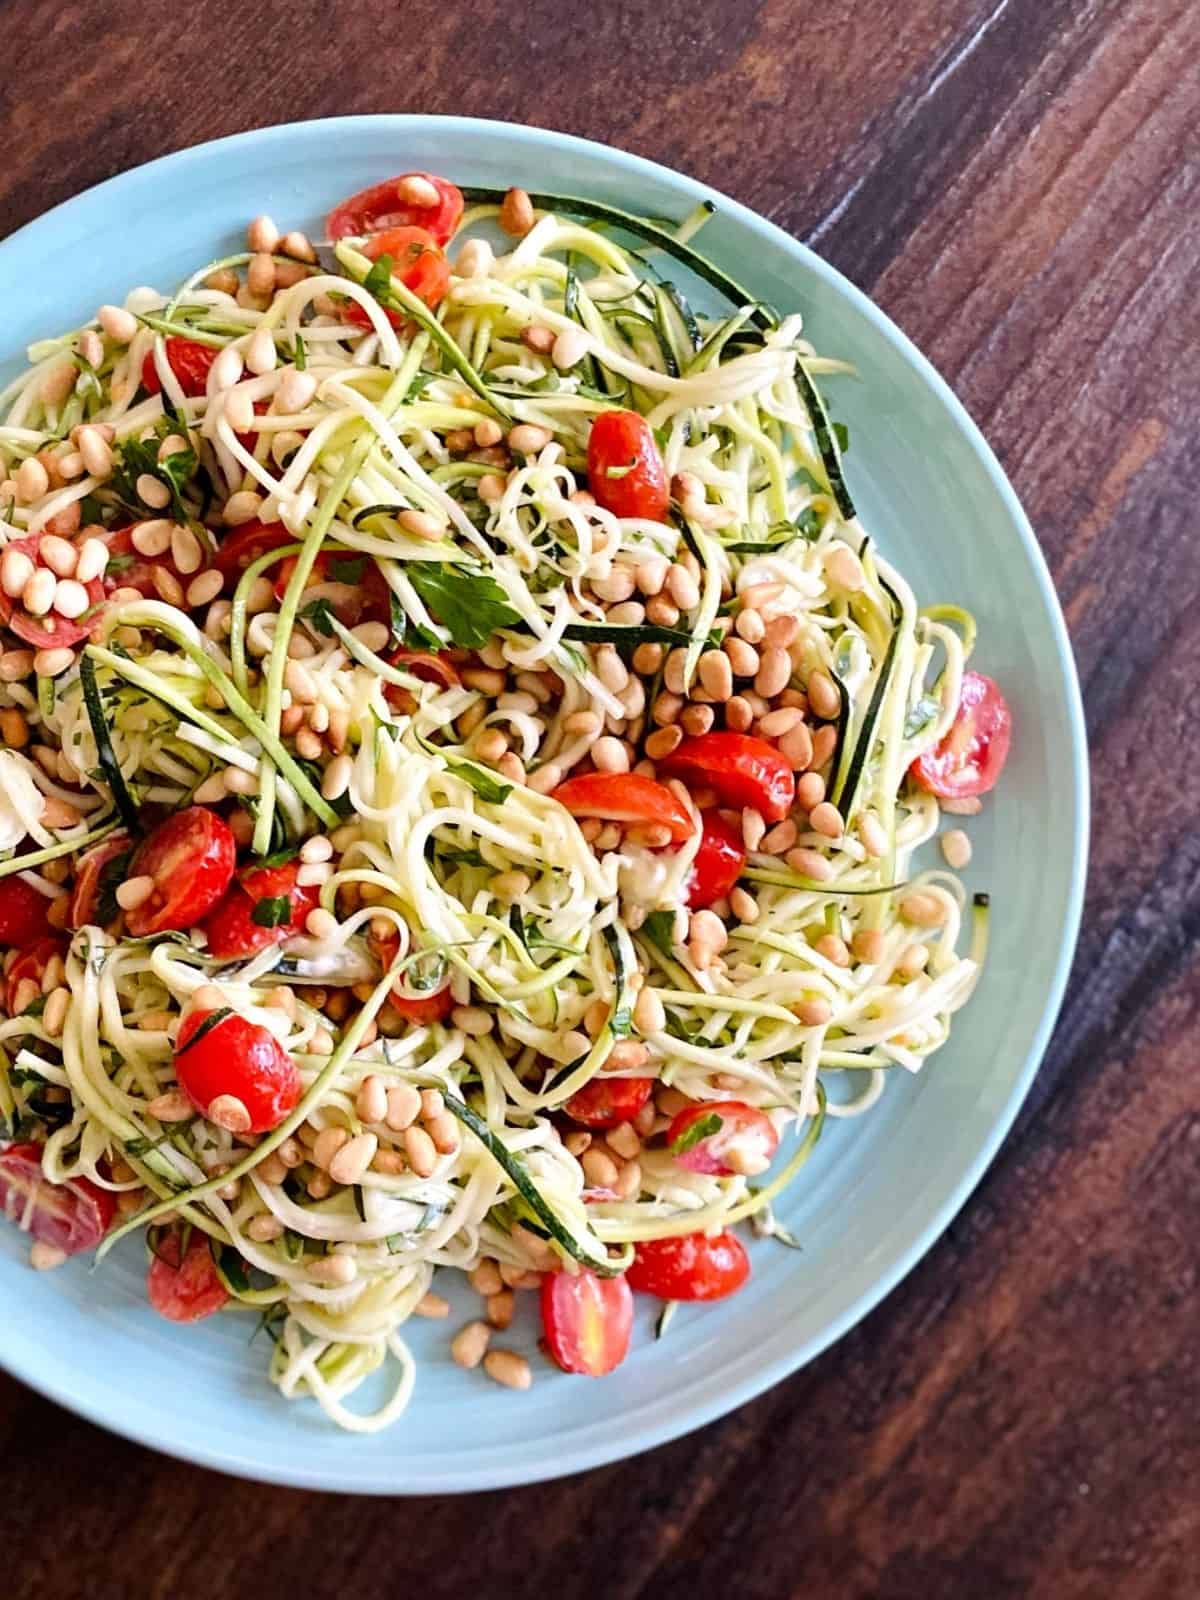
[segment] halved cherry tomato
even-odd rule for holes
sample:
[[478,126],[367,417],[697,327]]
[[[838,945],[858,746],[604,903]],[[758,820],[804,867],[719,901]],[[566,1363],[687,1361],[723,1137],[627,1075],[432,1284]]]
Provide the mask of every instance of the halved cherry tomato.
[[[45,649],[74,646],[88,636],[91,624],[91,610],[103,601],[105,590],[100,580],[91,580],[85,586],[89,601],[89,610],[81,619],[68,619],[53,611],[37,617],[31,615],[15,600],[0,590],[0,623],[9,627],[13,633],[36,649]],[[46,566],[40,555],[41,535],[10,541],[6,548],[24,553],[38,566]]]
[[[303,606],[324,597],[342,625],[351,627],[364,620],[387,621],[389,616],[389,589],[373,558],[359,554],[323,551],[318,554],[303,592]],[[282,601],[297,563],[297,556],[284,558],[277,569],[273,587],[276,597]]]
[[40,987],[47,965],[54,955],[66,955],[67,946],[65,942],[51,937],[41,937],[36,939],[21,951],[6,973],[3,987],[4,1007],[9,1016],[15,1016],[18,991],[23,981],[31,979]]
[[[389,663],[405,670],[422,681],[435,683],[443,688],[460,686],[461,678],[454,664],[444,656],[428,652],[399,649],[387,656]],[[405,714],[412,714],[417,708],[416,698],[410,691],[396,684],[385,684],[384,695],[388,703]]]
[[595,1129],[610,1129],[632,1120],[647,1102],[653,1089],[654,1080],[649,1078],[625,1078],[596,1076],[568,1100],[563,1108],[566,1115],[587,1127]]
[[972,670],[963,674],[959,703],[954,723],[940,744],[914,760],[909,770],[920,788],[944,798],[965,798],[979,795],[993,789],[1008,756],[1012,727],[1012,715],[1001,691],[993,680]]
[[669,504],[669,493],[664,462],[652,432],[645,419],[635,412],[616,410],[601,412],[593,422],[588,442],[587,459],[588,487],[599,504],[616,516],[665,521]]
[[100,1242],[110,1225],[116,1209],[116,1196],[80,1176],[58,1185],[45,1180],[41,1166],[43,1146],[33,1141],[10,1145],[0,1156],[0,1212],[37,1240],[70,1256],[92,1249]]
[[236,845],[232,832],[220,816],[203,806],[194,806],[171,815],[153,831],[137,849],[130,864],[129,877],[149,876],[155,879],[155,889],[142,904],[125,914],[128,930],[136,938],[168,930],[184,930],[197,924],[216,906],[230,885],[236,865]]
[[107,866],[121,856],[131,854],[133,842],[127,833],[120,832],[110,836],[86,852],[77,863],[74,885],[68,905],[68,924],[74,930],[98,922],[102,874]]
[[568,1373],[599,1377],[613,1371],[628,1353],[633,1317],[633,1296],[623,1275],[603,1278],[585,1268],[575,1272],[562,1271],[544,1274],[541,1286],[541,1312],[547,1346],[555,1362]]
[[550,796],[577,818],[593,817],[632,825],[663,825],[671,829],[671,843],[679,844],[692,835],[694,825],[690,815],[678,796],[663,784],[640,774],[594,772],[569,779],[552,792]]
[[717,731],[686,740],[658,765],[660,770],[691,785],[711,787],[726,806],[755,809],[769,823],[781,821],[788,813],[795,799],[795,777],[788,763],[776,748],[760,738],[727,731]]
[[[456,231],[463,212],[463,197],[461,191],[446,179],[427,173],[410,173],[394,177],[360,191],[340,203],[329,215],[326,222],[326,236],[332,240],[363,235],[400,227],[416,226],[428,233],[437,244],[444,245]],[[419,206],[400,197],[399,186],[405,178],[420,177],[433,185],[439,195],[434,206]]]
[[220,1096],[234,1096],[244,1104],[251,1118],[249,1133],[263,1133],[275,1128],[296,1106],[304,1089],[294,1062],[269,1030],[234,1012],[205,1028],[205,1024],[219,1012],[193,1010],[186,1013],[179,1027],[175,1049],[175,1074],[184,1093],[201,1114],[206,1116],[211,1103]]
[[147,1293],[151,1305],[162,1316],[176,1323],[192,1323],[222,1310],[230,1297],[218,1274],[207,1235],[199,1231],[192,1232],[181,1260],[181,1237],[177,1229],[161,1237],[148,1270]]
[[[374,262],[386,253],[392,260],[392,275],[397,278],[419,299],[432,309],[445,297],[449,282],[449,267],[445,256],[428,232],[419,227],[395,227],[371,235],[362,245],[362,253]],[[348,300],[342,308],[343,320],[364,327],[370,327],[370,317],[356,301]],[[384,307],[385,314],[393,326],[399,328],[408,320],[404,313]]]
[[46,896],[16,874],[0,879],[0,945],[23,946],[49,934],[47,911],[50,903]]
[[725,820],[715,808],[702,813],[703,831],[700,846],[685,886],[687,905],[693,909],[706,908],[727,896],[738,881],[746,860],[746,852],[741,832]]
[[[223,960],[246,956],[292,937],[302,928],[309,912],[317,907],[319,899],[319,887],[297,885],[299,861],[292,861],[276,867],[255,868],[243,874],[202,924],[208,938],[207,953],[216,959]],[[287,898],[292,909],[284,922],[269,926],[255,922],[253,914],[260,901]]]
[[245,569],[262,556],[282,546],[300,542],[281,522],[265,523],[253,520],[240,525],[221,540],[214,558],[214,564],[225,578],[225,593],[232,593]]
[[103,541],[109,549],[109,561],[102,581],[105,594],[110,595],[118,589],[127,588],[135,589],[146,598],[159,598],[159,593],[154,581],[156,569],[164,569],[186,588],[196,573],[182,574],[168,551],[157,557],[146,557],[136,550],[132,542],[132,536],[139,524],[135,523],[103,534]]
[[732,1233],[724,1232],[712,1238],[700,1233],[643,1242],[636,1245],[634,1261],[627,1270],[626,1277],[631,1288],[669,1300],[708,1301],[728,1297],[742,1287],[749,1275],[750,1263],[744,1247]]
[[[185,396],[198,397],[205,395],[209,371],[220,351],[216,348],[178,336],[170,336],[165,339],[165,349],[168,364],[178,381]],[[142,386],[151,394],[158,394],[162,387],[152,351],[147,353],[143,363],[141,377]]]
[[678,1164],[690,1170],[707,1174],[757,1176],[768,1169],[778,1146],[778,1135],[772,1122],[762,1111],[743,1102],[730,1100],[698,1103],[679,1112],[673,1119],[667,1131],[667,1143]]
[[[393,987],[388,1002],[407,1020],[418,1026],[427,1026],[447,1019],[454,1008],[455,1002],[449,981],[430,994],[414,995],[402,988],[403,978]],[[390,966],[399,950],[399,936],[393,930],[384,935],[369,933],[368,944],[385,972]]]

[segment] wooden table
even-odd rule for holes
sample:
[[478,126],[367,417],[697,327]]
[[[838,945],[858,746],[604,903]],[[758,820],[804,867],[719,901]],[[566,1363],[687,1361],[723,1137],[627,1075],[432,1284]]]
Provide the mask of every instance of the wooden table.
[[1200,1593],[1200,1379],[1195,1291],[1200,1226],[1200,969],[1194,949],[1200,909],[1200,722],[1190,713],[1200,666],[1197,544],[1200,269],[1196,112],[1200,102],[1200,12],[1187,0],[833,0],[617,0],[383,4],[293,0],[284,8],[210,0],[203,6],[26,3],[5,8],[6,227],[113,173],[200,139],[278,120],[360,111],[461,112],[546,123],[647,154],[714,183],[809,241],[880,302],[942,370],[987,432],[1032,516],[1063,597],[1087,698],[1096,812],[1091,891],[1074,979],[1052,1048],[1018,1127],[958,1222],[887,1303],[813,1366],[724,1421],[635,1461],[529,1491],[387,1505],[251,1487],[145,1453],[0,1380],[6,1600],[323,1594],[509,1597],[821,1596],[833,1600],[1006,1600],[1006,1596],[1178,1600]]

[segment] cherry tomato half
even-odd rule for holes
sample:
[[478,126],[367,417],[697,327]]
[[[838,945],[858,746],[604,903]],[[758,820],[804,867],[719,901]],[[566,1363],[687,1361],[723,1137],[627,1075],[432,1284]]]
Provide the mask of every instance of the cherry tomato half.
[[[415,296],[432,309],[444,299],[449,283],[449,267],[445,256],[428,232],[419,227],[395,227],[371,235],[362,245],[362,253],[374,262],[386,253],[392,260],[392,275],[400,280]],[[348,300],[342,309],[343,320],[362,327],[371,326],[367,312],[356,302]],[[409,321],[404,313],[384,307],[385,314],[393,326],[399,328]]]
[[[443,688],[460,686],[461,678],[454,664],[443,656],[429,652],[398,649],[388,656],[389,663],[406,671],[422,681],[435,683]],[[417,708],[416,698],[410,691],[396,684],[385,684],[384,695],[388,703],[404,714],[412,714]]]
[[216,906],[230,885],[236,865],[236,844],[230,828],[218,814],[202,806],[193,806],[167,817],[139,847],[131,860],[129,877],[150,876],[155,880],[155,889],[141,905],[126,913],[127,928],[135,938],[169,930],[186,930],[199,922]]
[[563,1108],[566,1115],[587,1127],[595,1129],[610,1129],[632,1120],[647,1102],[653,1089],[654,1080],[649,1078],[625,1078],[597,1076],[568,1100]]
[[[168,336],[165,340],[165,351],[168,364],[186,397],[200,397],[206,394],[208,374],[220,350],[179,336]],[[162,387],[152,350],[144,358],[141,375],[142,386],[151,394],[158,394]]]
[[1011,712],[996,682],[982,674],[970,670],[963,675],[959,704],[954,723],[940,744],[914,760],[909,770],[920,788],[944,798],[966,798],[982,794],[994,788],[1008,755],[1012,728]]
[[[254,868],[243,874],[204,922],[208,954],[219,960],[243,957],[283,941],[300,931],[309,912],[316,908],[319,900],[319,887],[297,885],[299,861],[292,861],[276,867]],[[254,921],[254,913],[260,902],[287,899],[291,909],[285,920],[268,926]]]
[[41,1165],[43,1145],[31,1142],[10,1145],[0,1156],[0,1213],[40,1242],[71,1255],[94,1249],[107,1231],[116,1210],[116,1196],[80,1176],[59,1185],[45,1180]]
[[50,933],[47,912],[50,902],[45,896],[16,874],[0,879],[0,945],[24,946]]
[[760,1175],[770,1166],[779,1142],[773,1122],[762,1111],[743,1102],[730,1100],[698,1103],[679,1112],[673,1119],[667,1131],[667,1144],[678,1164],[692,1171],[727,1176],[736,1174],[748,1177]]
[[[330,609],[342,624],[350,628],[365,620],[387,621],[389,616],[389,590],[376,562],[370,557],[359,553],[318,552],[303,593],[302,608],[322,598],[328,602]],[[297,556],[285,557],[277,569],[273,587],[276,597],[282,601],[297,563]]]
[[615,410],[602,412],[594,420],[589,437],[587,456],[588,487],[598,503],[616,516],[665,521],[669,504],[669,493],[664,462],[652,432],[645,419],[635,412]]
[[675,793],[664,785],[641,774],[596,772],[569,779],[552,792],[551,797],[577,818],[591,817],[633,825],[663,825],[670,829],[672,843],[679,844],[691,836],[694,826],[691,815]]
[[633,1317],[633,1296],[623,1275],[603,1278],[584,1268],[577,1272],[559,1271],[543,1275],[541,1287],[541,1312],[547,1346],[555,1362],[568,1373],[599,1377],[613,1371],[628,1353]]
[[[360,191],[340,203],[329,215],[326,222],[326,236],[332,240],[374,233],[386,229],[415,226],[425,231],[437,244],[444,245],[456,231],[463,212],[464,201],[461,191],[447,180],[428,173],[410,173],[394,177]],[[399,187],[406,178],[423,178],[437,190],[437,202],[430,206],[420,206],[400,196]]]
[[120,832],[110,836],[91,848],[80,858],[76,868],[75,880],[68,905],[68,924],[74,930],[89,924],[98,924],[100,920],[100,898],[104,869],[123,855],[131,855],[133,844],[128,833]]
[[[0,624],[8,626],[15,635],[36,649],[71,647],[87,637],[92,623],[92,610],[103,601],[105,590],[101,580],[92,580],[85,586],[89,601],[89,609],[81,619],[68,619],[53,611],[36,617],[27,612],[19,602],[0,591]],[[41,535],[10,541],[6,548],[24,553],[39,567],[46,565],[40,554]]]
[[41,937],[26,946],[8,969],[3,982],[4,1009],[10,1017],[17,1015],[18,991],[25,980],[33,980],[38,987],[39,994],[42,979],[49,961],[56,955],[66,956],[67,946],[63,941],[50,937]]
[[192,1323],[222,1310],[230,1297],[218,1274],[207,1235],[199,1231],[192,1232],[181,1260],[181,1239],[178,1231],[172,1231],[161,1238],[148,1270],[147,1293],[151,1305],[162,1316],[176,1323]]
[[669,1300],[708,1301],[728,1297],[742,1287],[750,1273],[749,1259],[740,1241],[732,1233],[724,1232],[712,1238],[700,1233],[639,1243],[635,1247],[635,1258],[625,1274],[631,1288]]
[[711,787],[726,806],[755,809],[768,824],[780,821],[789,813],[795,797],[795,777],[788,763],[776,748],[760,738],[727,731],[717,731],[686,740],[658,765],[661,772],[681,778],[689,785]]
[[214,558],[214,564],[225,578],[225,592],[231,595],[247,567],[270,551],[299,541],[282,523],[276,522],[264,524],[256,519],[240,525],[221,540]]
[[206,1116],[211,1103],[220,1096],[233,1096],[244,1104],[251,1118],[249,1132],[262,1134],[274,1128],[295,1108],[304,1089],[296,1065],[269,1030],[233,1012],[205,1028],[205,1024],[220,1012],[192,1010],[185,1014],[177,1035],[174,1066],[180,1087],[200,1113]]
[[[393,987],[388,1002],[407,1020],[418,1026],[426,1026],[446,1020],[454,1008],[455,1003],[449,981],[430,993],[417,995],[404,990],[402,977]],[[368,934],[368,943],[379,962],[382,970],[386,971],[395,959],[399,948],[399,935],[391,930],[387,935]]]
[[152,558],[142,556],[133,546],[132,535],[139,524],[135,523],[110,531],[102,537],[109,551],[109,560],[103,579],[104,592],[108,595],[121,588],[135,589],[146,598],[160,598],[153,577],[157,569],[165,569],[186,587],[195,574],[182,575],[168,552]]
[[691,909],[707,908],[727,896],[738,881],[746,860],[746,852],[740,830],[725,820],[715,808],[702,813],[703,832],[700,845],[685,887],[687,903]]

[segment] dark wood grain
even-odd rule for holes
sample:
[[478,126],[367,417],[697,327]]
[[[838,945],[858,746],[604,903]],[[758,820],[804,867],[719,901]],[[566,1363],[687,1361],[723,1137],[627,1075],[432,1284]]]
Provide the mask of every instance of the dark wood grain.
[[1038,529],[1065,603],[1087,696],[1096,817],[1089,903],[1076,971],[1051,1052],[1018,1128],[960,1219],[903,1286],[834,1351],[726,1421],[633,1462],[531,1491],[385,1505],[249,1487],[147,1454],[0,1380],[1,1505],[8,1599],[393,1594],[580,1597],[819,1596],[850,1600],[1189,1599],[1200,1592],[1200,1405],[1196,1297],[1200,1202],[1200,784],[1197,504],[1200,499],[1200,215],[1194,115],[1200,102],[1200,14],[1188,0],[835,0],[673,0],[444,7],[293,0],[284,10],[216,0],[194,8],[26,0],[1,6],[7,228],[126,166],[212,135],[291,118],[355,111],[426,110],[534,120],[637,150],[710,180],[813,242],[896,317],[956,386],[1000,453]]

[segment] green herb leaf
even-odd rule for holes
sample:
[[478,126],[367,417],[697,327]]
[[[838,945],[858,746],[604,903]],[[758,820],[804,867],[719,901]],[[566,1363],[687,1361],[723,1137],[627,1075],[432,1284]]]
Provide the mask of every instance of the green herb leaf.
[[197,455],[190,445],[159,460],[158,450],[165,439],[178,433],[178,426],[174,420],[166,416],[159,418],[150,437],[144,439],[131,435],[114,445],[114,470],[108,486],[114,490],[124,505],[142,518],[149,509],[156,515],[161,514],[157,508],[148,508],[136,490],[140,476],[148,475],[167,487],[171,495],[171,512],[176,521],[187,524],[191,516],[181,494],[197,470]]
[[386,296],[390,296],[390,286],[393,264],[393,257],[385,252],[377,258],[363,281],[363,287],[377,299],[381,300]]
[[259,898],[251,910],[251,921],[260,927],[271,928],[285,926],[292,921],[293,909],[290,896],[286,894],[280,896]]
[[849,429],[846,424],[835,421],[831,423],[833,433],[837,443],[839,451],[844,454],[850,449],[850,438]]
[[497,582],[487,574],[449,565],[415,564],[409,569],[410,582],[436,620],[449,631],[454,646],[470,649],[481,649],[498,629],[512,627],[520,621]]
[[313,631],[329,637],[333,636],[334,631],[330,621],[332,610],[329,600],[322,596],[308,603],[299,610],[299,619],[306,623]]
[[679,1155],[691,1150],[703,1140],[719,1132],[722,1125],[722,1118],[714,1112],[694,1121],[669,1147],[672,1155]]
[[672,910],[657,910],[648,914],[638,933],[644,936],[665,955],[672,957],[675,949],[674,932],[675,916]]
[[467,783],[479,797],[487,803],[500,805],[512,791],[513,785],[497,778],[487,769],[472,762],[460,761],[448,761],[447,766],[449,771]]
[[301,334],[297,332],[294,342],[292,357],[293,363],[298,371],[304,371],[307,367],[306,345]]
[[366,570],[367,560],[365,556],[347,556],[343,557],[331,557],[328,564],[328,575],[331,581],[352,586],[362,584]]

